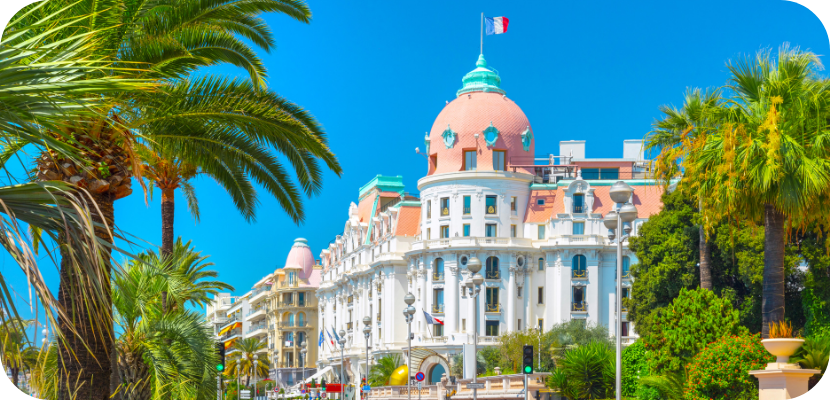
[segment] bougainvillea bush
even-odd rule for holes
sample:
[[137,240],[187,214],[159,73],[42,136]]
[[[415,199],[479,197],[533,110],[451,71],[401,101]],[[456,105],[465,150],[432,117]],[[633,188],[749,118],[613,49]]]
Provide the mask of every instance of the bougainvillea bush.
[[772,362],[776,359],[767,352],[761,343],[759,335],[732,335],[723,337],[715,342],[710,344],[697,355],[688,366],[685,398],[690,400],[707,399],[758,399],[758,382],[756,378],[748,374],[748,371],[763,369],[768,362]]

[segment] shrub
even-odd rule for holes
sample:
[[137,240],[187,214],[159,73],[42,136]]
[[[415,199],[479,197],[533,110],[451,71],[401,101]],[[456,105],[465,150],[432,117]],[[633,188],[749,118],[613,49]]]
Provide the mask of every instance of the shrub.
[[640,378],[649,375],[649,372],[646,360],[646,350],[642,341],[639,340],[624,349],[622,355],[622,359],[623,369],[626,373],[622,376],[622,395],[628,397],[635,397]]
[[698,354],[689,365],[686,383],[686,398],[695,400],[700,399],[725,399],[748,398],[758,399],[758,380],[747,373],[748,371],[763,369],[766,363],[774,361],[774,357],[767,352],[761,343],[759,335],[744,335],[739,336],[726,336],[709,345]]
[[655,373],[678,372],[700,351],[707,345],[726,335],[736,335],[746,331],[739,323],[739,313],[727,299],[722,299],[710,290],[702,289],[688,290],[682,289],[679,295],[671,304],[660,311],[656,318],[652,333],[642,337],[646,349],[650,351],[649,364],[650,370]]
[[548,387],[557,391],[570,400],[581,399],[604,399],[614,396],[615,375],[614,352],[608,344],[603,342],[593,342],[583,346],[579,346],[566,352],[564,358],[557,363],[557,367],[548,379]]

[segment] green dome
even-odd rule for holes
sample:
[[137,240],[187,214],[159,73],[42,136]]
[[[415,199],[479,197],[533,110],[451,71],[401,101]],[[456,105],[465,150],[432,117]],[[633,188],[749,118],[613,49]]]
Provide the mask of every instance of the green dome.
[[457,92],[457,96],[467,93],[474,92],[493,92],[501,94],[506,94],[500,87],[500,78],[496,70],[487,68],[487,62],[481,53],[476,64],[477,68],[465,75],[462,80],[464,86]]

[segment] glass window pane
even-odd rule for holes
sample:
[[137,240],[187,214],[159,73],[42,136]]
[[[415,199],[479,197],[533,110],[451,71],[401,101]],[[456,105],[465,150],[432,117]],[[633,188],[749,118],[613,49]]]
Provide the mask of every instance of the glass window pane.
[[619,170],[618,168],[614,168],[608,169],[609,168],[605,168],[600,170],[600,179],[613,180],[618,180],[619,178]]
[[465,237],[469,237],[470,235],[470,225],[468,224],[464,224],[463,227],[463,236]]
[[576,235],[583,235],[584,233],[584,223],[580,222],[574,222],[573,225],[573,234]]
[[538,239],[543,240],[541,239],[545,239],[545,225],[539,225],[538,228]]
[[486,214],[496,214],[497,212],[496,196],[487,196],[486,199]]
[[597,168],[585,168],[581,169],[581,175],[584,180],[595,180],[600,179],[600,170]]
[[573,206],[573,213],[583,213],[587,211],[585,211],[584,202],[584,196],[581,194],[576,194],[572,196]]
[[463,200],[464,204],[463,206],[464,208],[463,213],[466,214],[470,214],[471,212],[471,197],[469,196],[464,196]]

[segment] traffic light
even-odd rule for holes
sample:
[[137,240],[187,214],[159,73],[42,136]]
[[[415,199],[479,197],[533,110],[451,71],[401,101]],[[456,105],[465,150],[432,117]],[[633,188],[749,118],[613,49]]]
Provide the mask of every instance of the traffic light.
[[523,345],[523,374],[529,374],[533,373],[533,345]]
[[225,367],[225,347],[223,343],[216,343],[216,349],[219,360],[216,366],[216,370],[220,372],[224,371]]

